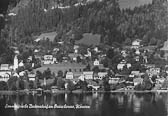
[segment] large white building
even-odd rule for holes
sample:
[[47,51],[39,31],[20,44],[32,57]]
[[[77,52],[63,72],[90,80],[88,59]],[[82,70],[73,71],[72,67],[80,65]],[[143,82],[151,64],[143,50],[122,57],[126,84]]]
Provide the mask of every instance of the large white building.
[[43,63],[46,64],[54,64],[56,62],[56,58],[53,57],[53,55],[44,55],[44,59]]
[[1,64],[0,71],[0,81],[5,81],[6,83],[9,79],[12,73],[10,67],[9,69],[9,64]]

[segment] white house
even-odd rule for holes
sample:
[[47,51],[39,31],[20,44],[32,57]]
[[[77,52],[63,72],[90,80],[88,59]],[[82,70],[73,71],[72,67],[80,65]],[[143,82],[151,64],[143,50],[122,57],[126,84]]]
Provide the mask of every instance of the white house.
[[74,45],[74,53],[76,53],[77,55],[79,47],[78,45]]
[[34,73],[30,73],[29,75],[28,73],[28,77],[29,81],[35,81],[36,79],[36,75]]
[[138,49],[136,49],[135,54],[140,55],[140,50]]
[[134,86],[135,86],[143,82],[143,79],[141,78],[135,78],[134,80],[133,78]]
[[93,78],[93,71],[89,71],[87,72],[83,72],[84,78],[87,80],[92,80]]
[[9,64],[1,64],[0,71],[0,81],[5,81],[6,83],[9,79],[12,73],[9,67]]
[[102,80],[107,74],[107,72],[99,72],[98,75],[98,79]]
[[19,64],[19,67],[23,67],[24,65],[23,61],[22,60]]
[[110,78],[109,83],[110,84],[115,84],[119,83],[120,78]]
[[132,48],[135,48],[136,49],[140,47],[141,40],[139,39],[137,39],[133,41],[132,44]]
[[5,70],[6,71],[11,70],[9,68],[9,64],[1,64],[0,70]]
[[44,55],[44,59],[43,63],[46,64],[54,64],[55,60],[54,62],[55,58],[54,60],[53,55]]
[[85,80],[85,76],[83,74],[79,76],[79,80],[84,81]]
[[73,79],[74,76],[72,72],[67,72],[66,77],[66,79]]
[[127,54],[126,50],[122,50],[121,53],[124,58],[125,56],[126,58]]
[[124,60],[122,60],[117,66],[118,71],[119,70],[123,70],[124,66],[126,65],[126,61]]
[[94,66],[99,66],[100,65],[99,60],[95,59],[94,64],[93,62]]

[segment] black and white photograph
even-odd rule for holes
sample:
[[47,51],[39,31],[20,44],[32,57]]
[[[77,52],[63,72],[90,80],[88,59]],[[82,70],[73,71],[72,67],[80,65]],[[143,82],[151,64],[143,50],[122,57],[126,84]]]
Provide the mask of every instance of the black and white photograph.
[[168,0],[0,0],[0,116],[168,116]]

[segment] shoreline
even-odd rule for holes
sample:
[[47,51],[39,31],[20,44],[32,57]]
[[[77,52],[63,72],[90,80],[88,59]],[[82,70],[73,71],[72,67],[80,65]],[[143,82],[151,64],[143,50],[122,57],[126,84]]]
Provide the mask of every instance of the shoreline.
[[[128,93],[126,92],[133,93],[168,93],[168,90],[146,90],[142,91],[132,90],[121,90],[107,91],[82,91],[76,92],[63,90],[55,93],[50,92],[52,91],[44,91],[44,93],[58,94],[71,93],[75,94],[76,93]],[[22,94],[32,94],[31,91],[19,90],[17,91],[0,91],[0,95],[7,95]]]

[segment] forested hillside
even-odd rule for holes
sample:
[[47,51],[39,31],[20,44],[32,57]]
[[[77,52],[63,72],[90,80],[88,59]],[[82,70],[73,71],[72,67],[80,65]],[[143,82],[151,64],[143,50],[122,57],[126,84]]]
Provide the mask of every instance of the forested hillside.
[[[117,0],[93,0],[88,1],[76,0],[31,0],[28,2],[25,0],[12,0],[9,5],[9,13],[17,9],[16,16],[7,16],[7,23],[5,27],[1,33],[1,38],[10,45],[20,45],[33,44],[33,37],[39,35],[40,33],[54,31],[58,33],[57,37],[55,39],[56,41],[63,40],[77,40],[81,39],[82,34],[87,32],[92,33],[101,34],[101,39],[104,44],[113,45],[113,44],[122,45],[120,44],[129,45],[135,39],[139,39],[143,40],[143,43],[147,45],[156,45],[161,48],[163,41],[167,40],[168,20],[168,4],[166,0],[154,0],[152,4],[145,5],[140,7],[136,7],[133,9],[125,9],[121,10]],[[4,54],[3,51],[0,55]]]

